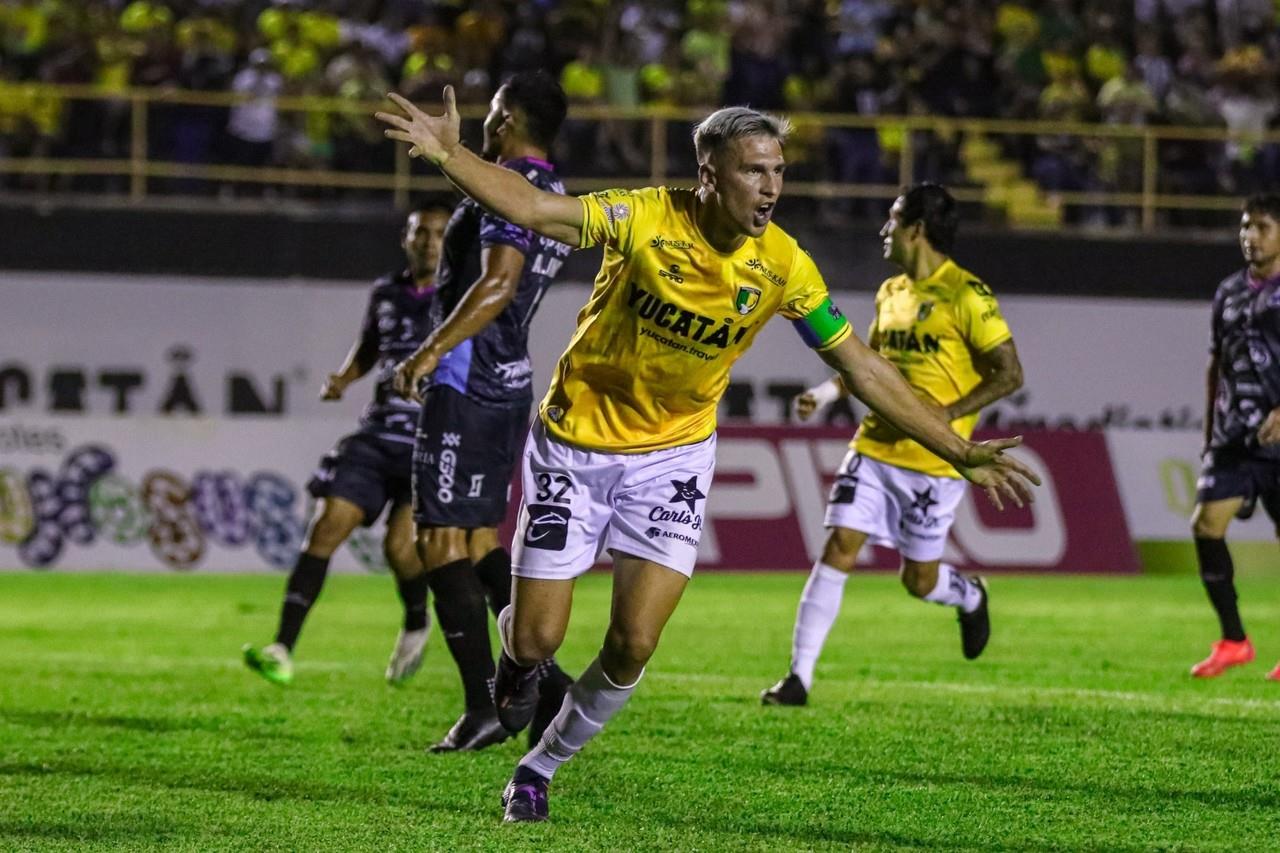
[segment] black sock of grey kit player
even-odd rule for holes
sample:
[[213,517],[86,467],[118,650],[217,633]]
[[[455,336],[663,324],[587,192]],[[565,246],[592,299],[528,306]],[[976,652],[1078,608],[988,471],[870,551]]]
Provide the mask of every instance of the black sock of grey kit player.
[[425,572],[415,577],[406,579],[397,578],[397,588],[404,610],[403,630],[408,631],[415,631],[425,629],[428,623],[427,616],[428,576]]
[[491,611],[496,618],[511,601],[511,564],[510,555],[505,548],[497,547],[474,564],[474,570],[484,587]]
[[288,579],[275,641],[292,651],[296,643],[305,618],[318,597],[326,578],[330,558],[300,553]]
[[1199,565],[1200,576],[1210,600],[1219,618],[1223,639],[1242,642],[1246,637],[1238,610],[1237,595],[1233,580],[1234,574],[1233,562],[1225,540],[1196,537],[1195,544]]
[[434,596],[434,608],[446,643],[458,667],[463,684],[466,709],[475,710],[492,706],[491,687],[495,669],[490,642],[484,590],[469,561],[464,559],[450,563],[427,573],[428,584]]

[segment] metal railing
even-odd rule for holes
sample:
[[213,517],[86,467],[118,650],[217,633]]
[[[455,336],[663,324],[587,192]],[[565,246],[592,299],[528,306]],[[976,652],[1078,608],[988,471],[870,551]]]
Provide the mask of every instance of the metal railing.
[[[790,113],[795,125],[829,132],[840,129],[891,132],[894,140],[884,180],[869,183],[832,181],[815,174],[806,179],[788,179],[786,194],[817,199],[890,200],[918,174],[917,157],[940,139],[954,147],[958,140],[976,137],[1007,145],[1048,137],[1071,140],[1078,144],[1114,142],[1140,154],[1129,185],[1041,193],[1056,205],[1095,209],[1130,209],[1144,230],[1156,228],[1160,211],[1231,211],[1239,208],[1238,194],[1170,192],[1165,186],[1160,146],[1173,143],[1201,144],[1206,152],[1227,144],[1280,145],[1280,133],[1273,132],[1244,138],[1223,128],[1119,125],[921,116],[867,116],[821,113]],[[172,180],[336,190],[384,191],[399,210],[408,207],[412,193],[447,190],[447,180],[411,163],[404,145],[397,145],[390,171],[180,162],[155,158],[149,143],[154,111],[174,107],[232,107],[254,99],[249,95],[158,89],[103,90],[93,86],[52,86],[19,82],[0,84],[63,105],[81,100],[129,106],[127,157],[9,156],[0,158],[0,176],[127,178],[127,197],[140,202],[154,192],[152,181]],[[595,106],[575,106],[569,118],[580,123],[631,123],[645,126],[631,131],[633,140],[644,142],[644,168],[567,180],[571,192],[608,186],[655,185],[692,174],[672,175],[672,158],[686,158],[692,167],[692,147],[686,136],[672,138],[672,129],[686,129],[706,115],[703,109],[652,106],[624,109]],[[281,97],[274,98],[275,108],[283,115],[318,113],[366,117],[388,105],[384,101],[362,102],[326,97]],[[964,202],[990,203],[994,193],[990,186],[953,186],[955,197]],[[483,118],[484,107],[461,107],[464,122]]]

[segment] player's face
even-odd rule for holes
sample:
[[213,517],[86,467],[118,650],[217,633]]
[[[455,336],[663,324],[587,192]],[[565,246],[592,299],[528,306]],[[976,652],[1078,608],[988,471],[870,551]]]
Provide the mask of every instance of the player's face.
[[902,214],[904,203],[900,196],[893,204],[888,217],[880,232],[883,242],[883,255],[885,259],[900,266],[907,266],[912,247],[917,236],[914,232],[919,229],[914,226],[908,226],[903,223]]
[[1242,217],[1239,235],[1240,244],[1245,261],[1252,267],[1259,268],[1268,267],[1280,257],[1280,224],[1268,214],[1245,212]]
[[785,166],[781,144],[777,139],[764,133],[730,140],[714,159],[715,164],[711,178],[721,212],[738,232],[753,237],[761,237],[770,222],[782,189]]
[[434,273],[440,257],[443,238],[448,216],[443,210],[429,210],[412,212],[407,220],[402,244],[412,272],[418,277]]
[[503,136],[511,130],[512,115],[506,103],[506,87],[502,86],[497,91],[490,102],[490,110],[486,117],[483,127],[483,139],[482,156],[489,160],[497,160],[501,152]]

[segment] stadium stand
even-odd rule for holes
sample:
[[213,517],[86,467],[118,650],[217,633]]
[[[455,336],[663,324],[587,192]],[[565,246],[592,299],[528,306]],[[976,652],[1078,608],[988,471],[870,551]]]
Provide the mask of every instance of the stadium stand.
[[[1142,191],[1145,168],[1158,168],[1161,193],[1232,196],[1280,181],[1280,147],[1263,136],[1277,119],[1276,70],[1280,52],[1279,7],[1270,0],[1136,0],[1132,4],[1094,0],[760,0],[468,2],[393,0],[132,0],[9,0],[0,4],[0,158],[121,158],[130,156],[130,92],[239,93],[235,107],[216,99],[151,106],[145,127],[146,157],[163,162],[373,173],[390,171],[394,153],[362,106],[394,88],[413,98],[432,99],[446,82],[457,87],[460,102],[481,109],[496,79],[538,66],[556,71],[576,110],[558,154],[583,177],[652,176],[652,135],[643,123],[616,117],[643,107],[703,109],[726,103],[744,103],[801,117],[789,152],[794,180],[885,186],[920,177],[979,189],[1018,223],[1057,225],[1064,217],[1060,197]],[[4,189],[125,191],[122,175],[64,177],[0,173]],[[1048,121],[1063,127],[994,135],[921,128],[935,117]],[[1153,159],[1140,136],[1081,133],[1077,126],[1226,128],[1227,134],[1162,137]],[[1075,204],[1067,218],[1087,223],[1122,224],[1138,210]],[[147,192],[213,193],[219,184],[178,179],[150,182]],[[109,97],[69,98],[42,84],[90,84]],[[822,205],[822,212],[838,216],[867,211],[857,195]],[[661,129],[672,153],[684,146],[687,124],[674,120]],[[285,110],[279,98],[326,97],[325,109]],[[664,154],[670,175],[688,177],[692,165]],[[329,188],[312,194],[360,194],[360,188]],[[841,115],[843,126],[819,114]]]

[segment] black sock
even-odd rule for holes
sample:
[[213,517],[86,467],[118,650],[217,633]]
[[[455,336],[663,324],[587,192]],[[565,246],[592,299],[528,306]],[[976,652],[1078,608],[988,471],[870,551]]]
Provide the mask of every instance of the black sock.
[[484,591],[468,560],[458,560],[427,573],[427,582],[434,596],[434,607],[444,638],[457,665],[463,684],[466,708],[472,710],[492,707],[492,682],[495,670],[490,643]]
[[275,642],[282,644],[292,652],[307,614],[318,597],[325,581],[330,558],[300,553],[288,579]]
[[476,573],[484,587],[490,608],[495,617],[511,602],[511,563],[509,553],[503,547],[496,547],[473,566]]
[[1224,640],[1243,641],[1246,637],[1237,606],[1237,596],[1233,581],[1234,572],[1232,559],[1225,540],[1195,537],[1195,543],[1201,579],[1219,619]]
[[397,578],[397,587],[404,610],[403,630],[408,631],[415,631],[427,628],[427,612],[428,580],[427,573],[424,572],[416,577],[407,579]]

